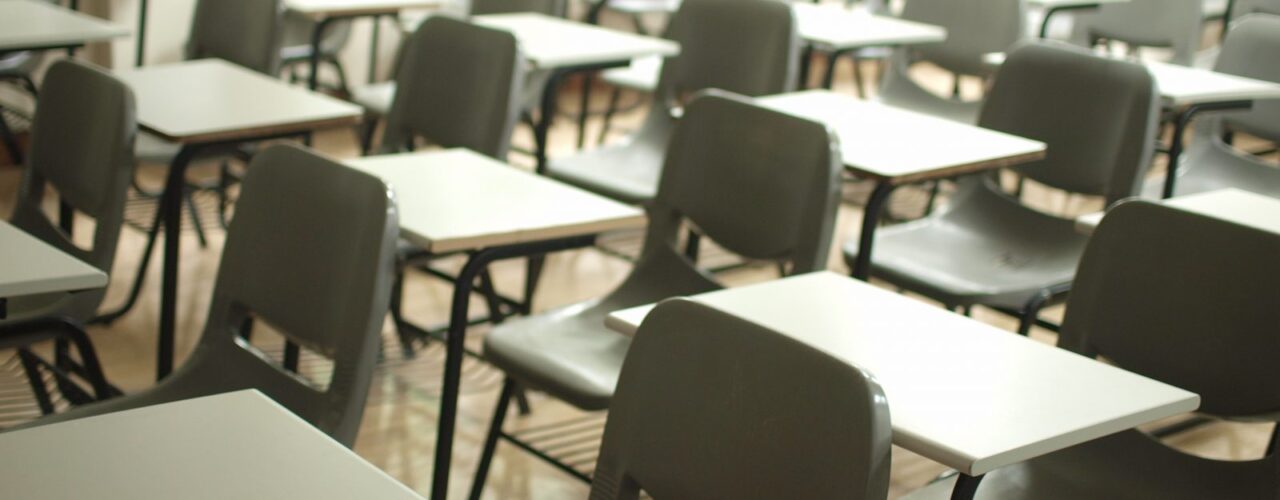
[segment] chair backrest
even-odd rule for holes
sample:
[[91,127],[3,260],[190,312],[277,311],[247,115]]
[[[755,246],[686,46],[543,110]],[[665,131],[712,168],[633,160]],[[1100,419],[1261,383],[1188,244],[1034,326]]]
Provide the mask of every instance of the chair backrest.
[[1280,322],[1280,308],[1274,307],[1275,285],[1280,279],[1280,234],[1150,202],[1130,200],[1110,210],[1092,237],[1080,265],[1066,312],[1059,345],[1084,354],[1102,356],[1124,368],[1201,395],[1201,412],[1224,417],[1258,416],[1280,412],[1280,365],[1275,362],[1280,346],[1276,329]]
[[687,299],[672,299],[657,306],[642,323],[624,362],[608,418],[590,496],[592,500],[636,499],[641,490],[655,498],[824,498],[885,499],[887,494],[890,468],[891,432],[889,409],[883,392],[872,376],[829,355],[775,331]]
[[750,96],[776,94],[792,90],[797,80],[800,43],[792,9],[785,3],[772,0],[684,0],[671,19],[664,37],[681,44],[681,53],[664,61],[656,94],[668,105],[700,90],[713,88]]
[[1204,0],[1130,0],[1125,2],[1105,3],[1094,13],[1077,16],[1073,26],[1073,40],[1092,46],[1099,39],[1113,40],[1139,47],[1168,47],[1174,50],[1173,63],[1189,66],[1193,63],[1201,41],[1204,18]]
[[[107,72],[89,64],[63,58],[54,63],[46,73],[32,126],[30,152],[12,219],[15,226],[107,273],[111,272],[123,219],[125,200],[134,165],[133,152],[137,130],[134,95],[129,87]],[[42,209],[46,187],[53,187],[61,201],[77,212],[95,220],[91,249],[83,249],[76,245]],[[105,290],[78,292],[65,314],[79,320],[86,320],[93,315],[105,294]]]
[[[173,383],[215,388],[220,391],[254,387],[341,442],[351,444],[356,435],[379,350],[383,322],[388,309],[394,262],[395,246],[399,231],[397,211],[388,188],[381,180],[292,145],[278,145],[257,154],[249,167],[226,239],[204,334],[193,356],[171,378]],[[327,388],[318,388],[244,347],[238,330],[248,317],[271,327],[293,342],[333,360],[333,374]]]
[[[1280,51],[1280,16],[1265,14],[1250,14],[1242,17],[1232,23],[1216,63],[1215,71],[1262,80],[1280,83],[1280,59],[1276,59]],[[1252,109],[1245,113],[1233,113],[1222,118],[1227,126],[1280,143],[1280,100],[1260,100],[1255,102]]]
[[740,96],[714,90],[704,92],[687,105],[685,113],[677,125],[668,148],[657,194],[650,208],[650,223],[639,270],[650,253],[676,253],[675,243],[683,221],[691,222],[705,235],[728,250],[751,259],[791,262],[795,274],[825,269],[829,255],[840,184],[841,157],[837,139],[824,125],[761,107]]
[[471,0],[470,5],[470,15],[502,14],[509,13],[532,12],[558,17],[562,17],[566,14],[567,0]]
[[944,27],[947,31],[947,40],[943,43],[923,45],[907,51],[916,60],[928,61],[956,74],[983,76],[990,72],[990,68],[982,59],[988,53],[1005,51],[1025,36],[1026,26],[1024,0],[906,0],[901,18]]
[[980,126],[1047,143],[1046,159],[1016,167],[1022,174],[1041,183],[1070,192],[1104,196],[1108,204],[1136,194],[1153,155],[1160,102],[1153,78],[1143,66],[1134,63],[1094,56],[1081,48],[1054,42],[1028,42],[1013,50],[999,71],[984,104],[979,121]]
[[1233,10],[1232,14],[1233,18],[1238,18],[1245,15],[1259,13],[1276,15],[1280,15],[1280,0],[1234,0]]
[[256,71],[273,76],[277,75],[280,68],[282,43],[284,31],[284,0],[197,0],[185,53],[188,59],[215,58],[223,59]]
[[515,38],[510,32],[488,28],[444,16],[432,16],[422,23],[409,40],[397,77],[397,91],[388,119],[382,147],[383,152],[393,152],[409,146],[418,136],[441,147],[463,147],[504,161],[510,146],[510,138],[519,109],[518,95],[523,78],[522,63]]

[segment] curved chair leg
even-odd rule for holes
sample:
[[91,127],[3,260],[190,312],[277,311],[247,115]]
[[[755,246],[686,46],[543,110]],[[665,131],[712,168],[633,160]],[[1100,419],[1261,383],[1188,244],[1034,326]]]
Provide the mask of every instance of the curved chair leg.
[[862,59],[858,57],[856,53],[851,56],[853,71],[853,76],[858,96],[863,99],[867,99],[867,90],[862,73],[861,67]]
[[403,264],[398,263],[392,287],[392,293],[390,301],[390,311],[402,351],[402,356],[406,359],[412,359],[415,354],[413,344],[414,336],[406,327],[406,321],[403,317],[402,312],[405,269]]
[[327,59],[329,63],[333,66],[337,75],[339,82],[339,87],[337,90],[345,96],[350,95],[348,81],[345,68],[336,56],[329,56]]
[[470,500],[479,500],[483,491],[493,456],[496,450],[497,443],[501,435],[509,404],[517,386],[512,378],[506,377],[504,381],[485,442],[469,496]]
[[374,137],[380,122],[378,118],[370,115],[365,115],[365,122],[360,128],[360,140],[362,156],[368,156],[372,152]]
[[1028,336],[1031,329],[1036,323],[1040,311],[1047,303],[1052,295],[1047,291],[1042,290],[1025,304],[1020,312],[1019,319],[1018,333],[1024,336]]
[[611,92],[607,108],[603,116],[603,120],[602,127],[597,138],[597,145],[603,145],[606,141],[612,127],[612,120],[617,111],[620,100],[621,92],[620,88],[614,87]]
[[208,248],[208,243],[199,213],[194,201],[193,193],[188,189],[184,194],[185,203],[190,213],[192,226],[197,236],[199,244],[202,249]]

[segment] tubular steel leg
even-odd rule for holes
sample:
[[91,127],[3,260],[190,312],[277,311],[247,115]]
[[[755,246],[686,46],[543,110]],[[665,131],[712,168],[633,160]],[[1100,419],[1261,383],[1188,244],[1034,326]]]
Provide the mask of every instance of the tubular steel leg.
[[521,308],[520,312],[524,315],[530,315],[533,309],[533,302],[537,286],[540,280],[540,276],[545,264],[545,255],[535,255],[528,258],[526,265],[526,276],[524,294],[524,303]]
[[148,233],[148,237],[134,282],[125,303],[118,309],[98,316],[90,320],[90,323],[110,324],[130,311],[137,301],[144,283],[146,274],[160,230],[160,226],[163,219],[163,212],[158,206],[151,227]]
[[319,71],[320,63],[322,58],[321,51],[323,36],[327,28],[336,18],[329,17],[318,21],[312,33],[311,46],[311,52],[309,56],[308,64],[310,72],[308,76],[308,89],[314,91],[318,89],[319,81]]
[[1173,197],[1176,190],[1177,171],[1179,167],[1180,157],[1184,149],[1184,141],[1183,137],[1191,121],[1197,113],[1212,111],[1245,110],[1252,108],[1253,101],[1226,101],[1212,103],[1196,104],[1188,106],[1174,118],[1174,133],[1170,144],[1166,177],[1162,194],[1165,199]]
[[1051,297],[1051,293],[1043,290],[1030,299],[1023,307],[1019,315],[1019,322],[1018,333],[1023,336],[1028,336],[1032,327],[1035,325],[1040,311]]
[[202,226],[202,222],[197,209],[192,192],[186,191],[183,196],[185,204],[191,216],[191,222],[199,244],[202,249],[208,248],[208,242]]
[[852,273],[853,278],[865,281],[869,279],[871,264],[871,257],[874,245],[875,233],[881,217],[888,204],[889,198],[896,186],[888,182],[880,181],[876,185],[870,196],[864,209],[864,214],[862,226],[860,233],[859,252]]
[[43,415],[53,414],[55,410],[49,392],[40,374],[38,361],[35,359],[35,355],[28,350],[24,348],[18,350],[18,355],[28,379],[34,397]]
[[686,245],[684,252],[686,258],[691,262],[696,264],[700,253],[700,249],[701,235],[700,235],[691,229],[687,231]]
[[556,72],[549,77],[543,90],[540,109],[539,118],[534,127],[535,143],[536,172],[541,175],[545,173],[548,160],[548,134],[555,117],[558,90],[563,76],[562,72]]
[[950,500],[972,500],[975,496],[978,488],[984,475],[972,476],[964,474],[958,474],[956,480]]
[[146,28],[148,9],[148,0],[139,0],[138,24],[135,51],[135,66],[139,67],[143,66],[145,58],[145,50]]
[[838,64],[839,58],[848,52],[844,50],[836,50],[831,53],[828,59],[828,63],[824,73],[822,84],[822,88],[829,90],[833,87],[836,68]]
[[811,44],[806,44],[802,50],[797,76],[798,80],[796,87],[799,90],[807,89],[809,80],[814,49]]
[[597,138],[597,145],[603,145],[607,140],[609,132],[611,131],[613,117],[617,112],[622,90],[616,87],[612,89],[607,109],[603,117],[602,127]]
[[504,380],[485,441],[471,489],[469,499],[474,500],[480,499],[484,489],[492,459],[495,452],[515,389],[515,382],[507,376]]
[[578,129],[576,145],[578,150],[582,150],[585,144],[587,120],[589,116],[590,96],[594,80],[594,72],[587,72],[582,75],[582,87],[580,95],[580,107],[578,117]]
[[196,151],[193,146],[184,146],[170,167],[159,209],[162,213],[165,239],[159,334],[157,360],[157,381],[166,377],[173,369],[176,328],[176,315],[181,234],[181,218],[182,200],[185,189],[185,172]]

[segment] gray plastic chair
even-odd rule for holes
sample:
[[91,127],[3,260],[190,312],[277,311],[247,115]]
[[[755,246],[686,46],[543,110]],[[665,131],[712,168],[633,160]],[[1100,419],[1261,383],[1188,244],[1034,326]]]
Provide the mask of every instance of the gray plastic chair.
[[1259,13],[1275,15],[1280,15],[1280,0],[1234,0],[1233,10],[1232,14],[1233,20],[1245,15]]
[[[1077,47],[1051,42],[1029,42],[1013,51],[999,73],[983,107],[980,126],[1046,142],[1047,158],[1015,168],[1022,176],[1066,192],[1102,196],[1109,204],[1136,194],[1152,158],[1160,103],[1153,79],[1145,68],[1133,63],[1097,57]],[[1025,334],[1036,321],[1040,308],[1066,294],[1088,237],[1074,230],[1074,221],[1040,212],[1003,193],[989,174],[960,177],[957,192],[948,206],[926,218],[878,231],[871,275],[935,299],[949,307],[990,306],[1021,317],[1019,332]],[[859,245],[854,240],[845,247],[845,258],[851,267],[856,260]]]
[[397,77],[397,91],[380,148],[383,153],[401,151],[419,137],[441,147],[463,147],[504,161],[511,142],[510,137],[517,115],[517,97],[523,72],[515,38],[510,32],[483,27],[460,20],[439,16],[428,18],[412,36],[406,48],[405,60]]
[[[389,114],[396,94],[396,80],[386,81],[355,88],[352,93],[352,101],[365,108],[365,151],[368,152],[372,136],[380,120]],[[567,7],[566,0],[478,0],[471,2],[471,15],[533,12],[562,18]],[[520,110],[527,111],[535,104],[546,81],[545,75],[540,75],[535,72],[525,72],[519,104]],[[396,55],[395,74],[398,76],[404,57],[404,46]],[[417,31],[415,25],[411,31]]]
[[687,105],[685,116],[675,128],[663,170],[659,190],[649,209],[649,223],[643,250],[631,273],[619,287],[603,298],[496,325],[484,340],[485,359],[507,374],[471,497],[480,495],[498,437],[515,440],[501,430],[516,384],[541,391],[588,411],[608,409],[631,338],[604,327],[604,317],[617,310],[722,288],[714,279],[685,258],[676,243],[684,221],[694,225],[729,251],[753,259],[791,263],[790,273],[800,274],[826,268],[839,192],[840,156],[836,139],[823,125],[755,106],[747,98],[710,90]]
[[[1195,137],[1178,169],[1176,194],[1183,195],[1232,187],[1280,198],[1280,169],[1254,156],[1237,150],[1223,139],[1229,131],[1239,131],[1280,143],[1280,102],[1273,100],[1256,101],[1251,111],[1201,119],[1195,131]],[[1233,23],[1217,60],[1216,71],[1280,83],[1280,64],[1275,57],[1280,51],[1280,16],[1252,13]],[[1150,197],[1159,198],[1163,191],[1163,178],[1149,181],[1145,191]]]
[[592,500],[638,499],[641,490],[654,498],[789,498],[877,500],[887,498],[891,457],[890,410],[880,386],[870,374],[778,332],[687,299],[673,299],[660,304],[645,319],[624,362],[614,403],[611,407],[590,496]]
[[1131,0],[1124,2],[1103,4],[1096,12],[1078,15],[1074,19],[1072,39],[1074,43],[1093,47],[1100,39],[1122,42],[1134,47],[1169,47],[1175,52],[1170,62],[1190,67],[1195,61],[1203,34],[1204,0]]
[[[205,332],[191,357],[172,375],[144,392],[85,406],[34,422],[38,425],[243,389],[257,389],[349,447],[355,440],[381,344],[381,332],[389,301],[396,239],[399,231],[396,205],[383,181],[296,146],[279,144],[256,155],[245,179],[235,218],[231,222],[216,280]],[[316,386],[266,358],[241,337],[250,333],[243,325],[259,320],[291,341],[333,360],[333,373],[327,387]]]
[[[22,89],[29,93],[33,98],[38,97],[38,89],[34,79],[35,74],[44,64],[48,51],[20,51],[18,52],[6,52],[0,53],[0,81],[16,80],[20,85]],[[0,105],[0,147],[3,147],[14,164],[22,165],[24,158],[16,136],[3,114],[5,108]],[[61,4],[60,0],[42,0],[53,5]]]
[[887,104],[969,124],[975,123],[982,105],[980,101],[962,101],[955,95],[949,98],[938,95],[924,88],[909,75],[911,65],[920,62],[929,62],[956,75],[957,83],[960,76],[988,77],[992,68],[982,60],[986,54],[1006,51],[1025,37],[1026,23],[1024,0],[907,0],[901,18],[944,27],[947,31],[947,40],[942,43],[899,48],[890,56],[880,87],[878,99]]
[[[1200,394],[1202,414],[1234,420],[1275,422],[1280,414],[1280,376],[1275,359],[1280,350],[1280,338],[1273,334],[1280,317],[1273,300],[1275,283],[1280,279],[1280,235],[1145,201],[1132,201],[1111,209],[1095,232],[1081,264],[1075,290],[1069,303],[1058,345],[1087,356],[1104,358],[1127,370]],[[1234,461],[1210,459],[1183,453],[1138,430],[1128,430],[987,474],[977,490],[977,499],[1029,499],[1050,500],[1116,498],[1187,499],[1273,499],[1280,495],[1280,459],[1273,450],[1261,459]],[[945,480],[907,497],[913,500],[948,498],[952,482]]]
[[[31,131],[31,148],[10,222],[16,227],[110,275],[123,222],[125,201],[133,170],[133,145],[137,131],[134,96],[128,86],[100,68],[68,58],[53,63],[45,74],[42,97],[36,109]],[[52,293],[7,298],[7,318],[0,321],[0,348],[18,348],[37,403],[44,414],[55,411],[39,368],[44,364],[26,347],[38,341],[56,339],[54,358],[57,368],[66,371],[76,364],[84,370],[77,370],[93,387],[93,396],[79,390],[76,382],[63,377],[57,370],[51,371],[65,399],[75,404],[108,397],[111,393],[83,324],[93,317],[107,292],[105,288],[67,293]],[[87,249],[75,243],[64,228],[70,228],[75,213],[94,220],[92,242]],[[60,221],[51,220],[45,211],[46,193],[51,187],[58,195]],[[81,359],[73,363],[68,356],[70,345],[75,343]]]
[[682,53],[664,62],[654,103],[642,127],[626,144],[601,148],[566,158],[551,160],[546,173],[556,179],[628,203],[643,203],[652,199],[658,189],[663,157],[673,127],[672,108],[680,105],[683,97],[699,90],[714,88],[751,96],[769,95],[792,90],[796,81],[799,41],[793,14],[788,4],[771,0],[686,0],[673,16],[665,37],[680,44]]
[[[10,223],[51,245],[109,274],[114,263],[133,166],[132,150],[137,130],[133,93],[126,85],[107,72],[89,64],[64,59],[54,63],[46,74],[42,91],[44,96],[37,106],[32,128],[30,153]],[[9,319],[55,315],[81,322],[91,319],[106,294],[105,288],[68,294],[53,294],[10,298],[8,303]],[[44,210],[46,190],[52,186],[60,202],[71,211],[93,219],[94,227],[91,248],[80,248],[60,227],[60,221],[51,220]]]
[[[312,55],[312,40],[317,23],[306,16],[288,9],[284,14],[281,56],[281,65],[292,70],[298,65],[308,64]],[[320,48],[320,63],[332,65],[338,78],[338,91],[344,94],[350,93],[345,69],[339,58],[340,52],[346,47],[351,35],[353,24],[352,19],[336,21],[328,24],[321,39]],[[379,18],[373,22],[380,22]]]

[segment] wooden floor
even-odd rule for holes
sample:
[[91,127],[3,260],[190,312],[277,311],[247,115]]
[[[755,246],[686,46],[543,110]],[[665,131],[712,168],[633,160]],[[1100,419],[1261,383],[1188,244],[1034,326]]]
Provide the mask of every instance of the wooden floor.
[[[428,493],[432,465],[442,356],[438,346],[429,346],[411,360],[401,359],[389,328],[385,333],[389,350],[374,382],[356,449],[359,454],[419,492]],[[159,266],[153,264],[141,301],[132,313],[108,327],[96,326],[90,329],[111,380],[129,392],[147,388],[153,380],[157,323]],[[596,250],[584,250],[551,255],[536,299],[539,311],[602,295],[618,284],[630,268],[626,261]],[[499,386],[500,374],[480,363],[468,362],[465,372],[450,498],[464,498],[471,483],[471,475]],[[585,498],[586,485],[510,446],[500,445],[485,498],[523,499],[544,498]],[[200,248],[192,232],[183,233],[184,256],[181,271],[178,350],[182,358],[193,346],[201,331],[224,234],[217,228],[210,231],[208,248]],[[1244,459],[1261,456],[1270,425],[1212,424],[1178,436],[1173,443],[1193,453],[1225,459]],[[583,444],[566,447],[576,460],[589,463],[593,456],[602,416],[584,416],[561,403],[532,394],[532,416],[508,418],[514,430],[573,419],[574,438],[583,437]],[[422,324],[440,324],[446,319],[450,289],[446,284],[415,274],[408,281],[406,306],[412,319]],[[136,268],[145,239],[138,230],[124,230],[106,308],[113,308],[123,300]],[[945,468],[904,450],[894,449],[892,498],[928,482]],[[869,189],[865,184],[847,183],[846,203],[841,205],[837,241],[842,242],[856,234],[860,221],[860,203]],[[1027,196],[1033,204],[1055,212],[1080,213],[1098,209],[1098,201],[1074,199],[1033,187]],[[320,150],[341,157],[356,154],[354,135],[348,130],[332,130],[318,135],[316,143]],[[515,294],[522,286],[523,266],[519,263],[500,263],[493,268],[500,290]],[[902,190],[893,201],[893,215],[904,218],[920,214],[925,196],[921,190]],[[759,266],[722,274],[725,283],[740,284],[774,278],[777,274],[770,266]],[[19,173],[12,168],[0,168],[0,217],[10,211]],[[564,117],[553,131],[553,156],[571,154],[575,128]],[[1014,322],[987,310],[976,310],[976,318],[1010,330]],[[611,244],[623,251],[635,251],[638,235],[610,237]],[[840,74],[837,90],[853,92],[847,62]],[[156,183],[164,169],[146,165],[140,177]],[[847,273],[837,247],[832,249],[831,269]],[[635,126],[644,112],[642,108],[619,119],[625,126]],[[945,88],[950,83],[946,76],[926,72],[921,76]],[[561,102],[568,108],[576,103],[577,89],[570,87]],[[526,147],[530,142],[528,129],[518,128],[516,141]],[[1053,334],[1041,330],[1034,333],[1036,339],[1053,343]],[[706,256],[710,262],[726,260],[712,249]],[[977,82],[967,82],[966,94],[977,93]],[[603,106],[606,92],[598,91],[595,106]],[[513,162],[528,166],[528,159],[513,154]],[[600,124],[597,118],[591,122],[592,138]],[[1060,308],[1047,312],[1050,317],[1060,317]],[[9,353],[0,353],[1,367]],[[308,363],[306,369],[323,370]]]

